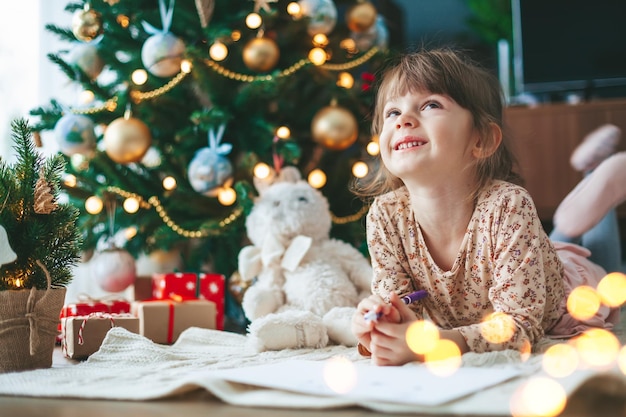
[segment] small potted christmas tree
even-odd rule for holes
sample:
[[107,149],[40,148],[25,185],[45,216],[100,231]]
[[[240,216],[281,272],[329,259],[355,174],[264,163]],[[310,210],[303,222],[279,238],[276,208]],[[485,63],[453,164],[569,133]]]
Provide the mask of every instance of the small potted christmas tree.
[[72,277],[72,268],[79,260],[81,237],[77,224],[78,210],[72,206],[58,202],[61,177],[65,163],[61,155],[46,158],[37,152],[32,137],[32,131],[25,120],[19,119],[11,124],[17,155],[16,162],[10,165],[0,158],[0,373],[50,367],[51,363],[60,311],[64,302],[66,287]]

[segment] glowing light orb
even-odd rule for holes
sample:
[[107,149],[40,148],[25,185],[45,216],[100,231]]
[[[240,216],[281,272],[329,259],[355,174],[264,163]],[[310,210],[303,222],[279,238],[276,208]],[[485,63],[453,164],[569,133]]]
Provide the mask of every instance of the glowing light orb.
[[574,288],[568,297],[567,302],[567,309],[571,316],[579,320],[586,320],[591,318],[598,312],[601,303],[600,298],[596,290],[588,286],[581,286]]
[[324,364],[323,375],[324,381],[329,388],[337,393],[344,394],[349,392],[356,386],[357,380],[357,372],[353,363],[347,358],[341,356],[337,356],[327,360]]
[[577,368],[579,364],[579,358],[576,349],[571,345],[563,343],[559,343],[548,348],[543,356],[542,365],[545,372],[552,377],[561,378],[572,374]]
[[432,322],[424,320],[419,320],[412,323],[407,330],[406,337],[407,344],[413,352],[419,355],[425,354],[433,350],[437,345],[440,338],[439,331],[435,325]]
[[499,312],[495,312],[485,317],[481,326],[481,333],[485,339],[492,343],[503,343],[511,340],[515,332],[515,324],[511,316],[505,313]]
[[597,290],[602,302],[609,307],[618,307],[626,302],[626,274],[615,272],[607,275],[602,279],[598,285]]

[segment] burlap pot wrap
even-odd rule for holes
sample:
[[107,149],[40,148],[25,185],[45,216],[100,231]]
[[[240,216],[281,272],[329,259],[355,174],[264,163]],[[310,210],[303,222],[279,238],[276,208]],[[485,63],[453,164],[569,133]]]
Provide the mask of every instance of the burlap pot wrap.
[[64,303],[66,287],[43,290],[29,289],[0,291],[0,373],[19,371],[51,367],[53,351],[58,330],[59,316]]

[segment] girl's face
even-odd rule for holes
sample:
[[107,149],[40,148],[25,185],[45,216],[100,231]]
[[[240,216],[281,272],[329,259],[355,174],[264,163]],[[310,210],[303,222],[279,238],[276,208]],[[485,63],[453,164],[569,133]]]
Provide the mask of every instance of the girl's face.
[[399,97],[391,97],[383,108],[383,123],[379,138],[382,160],[389,171],[408,185],[413,180],[444,181],[454,174],[463,172],[474,159],[472,151],[478,142],[478,135],[473,126],[473,118],[470,112],[460,106],[449,96],[423,91],[419,92],[409,92]]

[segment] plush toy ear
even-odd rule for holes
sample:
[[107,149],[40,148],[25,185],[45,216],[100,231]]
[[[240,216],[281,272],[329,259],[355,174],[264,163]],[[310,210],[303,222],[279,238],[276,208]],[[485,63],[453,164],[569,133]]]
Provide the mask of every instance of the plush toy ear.
[[274,171],[271,171],[270,175],[264,179],[260,179],[256,177],[253,178],[253,183],[260,196],[272,185],[279,182],[284,182],[295,183],[302,179],[301,175],[299,171],[296,167],[291,166],[287,166],[282,168],[277,176]]
[[280,171],[277,181],[295,183],[302,179],[300,172],[296,167],[290,166],[286,166],[288,167],[283,167]]

